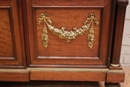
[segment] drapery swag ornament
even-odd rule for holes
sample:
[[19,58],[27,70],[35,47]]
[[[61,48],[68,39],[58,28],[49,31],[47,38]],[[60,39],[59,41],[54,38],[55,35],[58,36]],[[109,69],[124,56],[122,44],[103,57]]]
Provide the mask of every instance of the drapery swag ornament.
[[95,14],[90,13],[85,21],[83,26],[81,28],[73,27],[74,28],[70,31],[68,31],[67,32],[66,27],[61,27],[61,29],[59,29],[52,25],[52,22],[50,18],[46,16],[48,15],[45,13],[41,13],[38,21],[39,26],[42,22],[43,23],[43,27],[41,36],[42,38],[44,48],[47,48],[48,46],[49,39],[48,38],[48,33],[47,29],[49,30],[55,35],[62,39],[66,39],[68,43],[72,40],[77,38],[78,36],[83,35],[88,29],[88,47],[91,49],[93,47],[94,41],[94,24],[99,25],[98,20],[97,22]]

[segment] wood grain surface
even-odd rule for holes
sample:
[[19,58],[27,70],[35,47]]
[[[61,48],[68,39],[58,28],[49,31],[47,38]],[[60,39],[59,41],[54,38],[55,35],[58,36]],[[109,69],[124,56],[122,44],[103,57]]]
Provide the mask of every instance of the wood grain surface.
[[23,68],[25,64],[25,62],[23,62],[24,58],[25,58],[24,47],[24,42],[22,22],[22,15],[21,10],[22,12],[21,0],[0,0],[0,67],[9,68],[14,67],[12,68],[20,67],[18,68]]
[[[44,48],[43,45],[41,37],[42,30],[43,24],[39,25],[35,25],[37,26],[35,31],[38,32],[34,35],[37,35],[36,39],[35,39],[37,43],[38,56],[51,56],[68,57],[98,57],[99,43],[99,30],[100,32],[99,26],[94,25],[94,31],[95,31],[94,35],[95,35],[93,48],[91,50],[88,46],[88,42],[87,37],[88,37],[88,33],[86,30],[86,33],[78,37],[74,40],[70,41],[68,44],[66,40],[63,40],[58,37],[54,35],[48,30],[48,34],[49,38],[48,48]],[[35,9],[36,15],[35,19],[36,18],[37,20],[35,21],[38,21],[38,19],[41,13],[47,13],[50,18],[52,21],[54,26],[60,29],[62,27],[66,27],[67,32],[68,31],[70,31],[74,28],[73,27],[81,28],[84,22],[90,13],[91,13],[95,14],[98,21],[99,23],[100,21],[100,9],[95,9],[77,8],[63,8],[59,9],[55,8],[49,9],[50,8],[47,8],[43,9]]]
[[[108,41],[109,21],[105,21],[110,19],[110,5],[111,1],[106,1],[106,2],[103,0],[99,1],[95,0],[91,2],[87,0],[85,0],[80,3],[79,4],[79,0],[72,0],[71,2],[66,0],[61,1],[57,0],[56,1],[50,0],[43,2],[45,1],[37,0],[28,0],[24,3],[27,3],[27,7],[26,11],[27,15],[26,19],[28,19],[27,24],[27,28],[26,33],[28,37],[26,40],[26,45],[30,48],[26,50],[28,50],[27,55],[30,59],[28,59],[28,64],[33,66],[38,65],[42,65],[55,64],[59,65],[74,64],[83,64],[81,65],[88,64],[103,65],[106,63],[107,57],[106,59],[107,53],[107,47],[109,43]],[[40,14],[44,12],[48,14],[48,17],[50,17],[55,27],[61,28],[62,26],[67,28],[68,31],[72,30],[73,27],[81,27],[83,23],[89,14],[90,13],[91,13],[95,14],[100,24],[99,26],[95,26],[95,38],[94,45],[92,49],[87,48],[87,32],[83,35],[74,40],[69,43],[68,43],[64,40],[62,40],[55,36],[50,32],[48,30],[49,40],[48,48],[44,49],[41,38],[42,29],[43,25],[39,26],[38,27],[37,22]]]
[[0,9],[0,57],[13,57],[14,55],[13,50],[12,35],[11,27],[10,22],[10,20],[9,13],[10,15],[9,10],[8,8],[5,9]]

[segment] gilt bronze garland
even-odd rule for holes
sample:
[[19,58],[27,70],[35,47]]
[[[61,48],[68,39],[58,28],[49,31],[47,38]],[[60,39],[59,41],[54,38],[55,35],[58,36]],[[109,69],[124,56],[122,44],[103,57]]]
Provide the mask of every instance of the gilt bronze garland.
[[43,45],[46,49],[48,46],[49,39],[48,37],[48,33],[47,29],[51,31],[54,35],[58,36],[59,38],[67,40],[68,43],[72,40],[76,39],[78,36],[83,35],[87,30],[88,32],[88,47],[91,49],[93,47],[94,41],[94,24],[98,25],[99,24],[97,20],[96,21],[96,17],[95,14],[90,13],[84,23],[82,27],[81,28],[73,27],[74,28],[70,31],[68,31],[67,32],[66,27],[61,27],[61,29],[59,29],[52,25],[52,22],[50,18],[46,16],[48,15],[45,13],[41,13],[39,19],[38,24],[41,25],[39,24],[43,23],[43,27],[41,37],[42,37]]

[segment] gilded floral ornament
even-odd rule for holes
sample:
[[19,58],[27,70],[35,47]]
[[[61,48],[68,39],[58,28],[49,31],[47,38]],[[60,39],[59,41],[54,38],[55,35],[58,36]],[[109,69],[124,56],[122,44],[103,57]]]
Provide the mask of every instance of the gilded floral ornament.
[[68,31],[67,32],[66,27],[61,27],[61,29],[59,29],[54,26],[52,26],[52,22],[49,17],[48,18],[46,13],[41,13],[39,19],[38,24],[41,25],[39,24],[43,23],[42,35],[41,35],[43,43],[43,45],[46,49],[47,48],[49,40],[48,38],[48,34],[47,29],[51,31],[54,35],[58,36],[59,38],[67,40],[68,43],[72,40],[76,39],[78,36],[83,35],[87,30],[88,32],[88,47],[91,49],[93,47],[94,41],[94,22],[96,25],[100,24],[96,21],[96,17],[95,15],[90,13],[86,20],[85,20],[84,24],[81,28],[73,27],[74,28],[70,31]]

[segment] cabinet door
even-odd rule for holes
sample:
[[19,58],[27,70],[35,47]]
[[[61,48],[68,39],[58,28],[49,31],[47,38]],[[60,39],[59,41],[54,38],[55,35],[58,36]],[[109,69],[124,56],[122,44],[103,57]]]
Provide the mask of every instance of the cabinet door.
[[24,66],[24,61],[23,63],[24,57],[24,55],[23,51],[24,53],[23,38],[22,23],[21,6],[21,0],[0,0],[0,67],[10,67],[14,68],[16,67],[23,68]]
[[111,5],[110,7],[111,1],[112,0],[59,0],[26,0],[27,8],[27,24],[28,26],[26,31],[26,35],[28,35],[27,43],[28,51],[28,62],[29,66],[51,67],[106,67],[107,55],[108,55],[107,46],[109,46],[108,38],[109,34],[110,11]]

